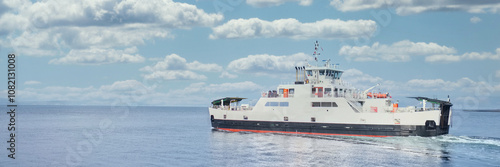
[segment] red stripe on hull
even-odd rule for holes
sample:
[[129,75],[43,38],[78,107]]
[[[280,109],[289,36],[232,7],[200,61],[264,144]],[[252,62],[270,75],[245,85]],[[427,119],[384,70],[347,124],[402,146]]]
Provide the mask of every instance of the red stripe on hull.
[[317,135],[323,135],[342,136],[353,136],[372,137],[392,137],[390,136],[372,135],[368,135],[350,134],[340,134],[324,133],[320,133],[302,132],[298,132],[280,131],[276,131],[258,130],[240,129],[221,128],[215,128],[217,129],[234,132],[245,132],[264,133],[277,133],[294,134],[298,134]]

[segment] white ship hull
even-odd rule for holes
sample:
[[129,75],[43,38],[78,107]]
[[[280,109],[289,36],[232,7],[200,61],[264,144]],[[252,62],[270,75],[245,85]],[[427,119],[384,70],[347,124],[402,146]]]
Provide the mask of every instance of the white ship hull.
[[[323,66],[315,66],[309,65],[296,68],[296,81],[292,84],[279,85],[277,89],[264,93],[257,103],[253,107],[247,106],[239,106],[238,103],[245,98],[230,97],[214,100],[209,110],[213,128],[231,131],[241,131],[315,134],[326,135],[353,135],[376,136],[432,136],[448,134],[450,122],[452,104],[448,101],[419,97],[412,97],[423,102],[423,108],[417,108],[413,106],[400,108],[398,102],[394,103],[389,93],[375,93],[369,91],[380,85],[379,84],[363,91],[355,88],[341,79],[343,71],[338,69],[338,65],[332,65],[328,59]],[[319,45],[316,41],[314,55],[318,54]],[[432,108],[426,108],[426,102],[434,103]],[[439,107],[434,108],[435,104]]]
[[[448,134],[451,111],[445,104],[439,109],[421,111],[409,109],[400,109],[396,112],[391,112],[392,108],[377,110],[377,112],[369,111],[365,108],[360,112],[355,112],[344,98],[312,98],[308,101],[296,98],[261,98],[252,110],[239,110],[236,108],[229,109],[215,108],[209,108],[213,128],[230,131],[243,131],[273,133],[292,133],[322,135],[344,135],[367,136],[381,137],[390,136],[435,136],[444,134]],[[335,102],[338,107],[311,107],[311,103],[319,101]],[[262,105],[268,102],[288,102],[288,107],[278,106],[268,106]],[[382,99],[372,99],[375,100],[384,100]],[[443,113],[441,108],[444,108]]]

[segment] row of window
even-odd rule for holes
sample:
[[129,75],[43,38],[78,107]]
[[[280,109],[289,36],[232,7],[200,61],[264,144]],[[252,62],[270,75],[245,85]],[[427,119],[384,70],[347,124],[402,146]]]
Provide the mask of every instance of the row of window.
[[268,102],[264,105],[266,106],[271,107],[287,107],[289,106],[289,102]]
[[334,102],[312,102],[312,107],[338,107],[338,105]]
[[[312,107],[338,107],[338,105],[334,102],[312,102]],[[265,106],[270,107],[287,107],[289,106],[289,102],[267,102],[265,105]]]
[[[316,122],[316,118],[315,117],[311,117],[311,122]],[[289,121],[289,120],[288,116],[285,116],[284,119],[284,121]],[[248,116],[244,115],[243,118],[244,120],[248,120]],[[224,113],[224,119],[226,119],[226,115]],[[275,126],[279,126],[277,123]],[[260,125],[258,122],[257,125]]]

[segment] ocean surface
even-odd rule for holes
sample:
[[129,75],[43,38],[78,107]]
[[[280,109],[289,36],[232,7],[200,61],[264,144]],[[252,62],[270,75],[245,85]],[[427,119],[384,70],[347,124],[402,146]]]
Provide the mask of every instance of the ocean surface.
[[478,112],[453,110],[452,127],[449,135],[434,137],[394,137],[382,138],[270,134],[230,132],[211,130],[208,108],[186,107],[134,107],[120,106],[116,107],[94,106],[41,106],[19,105],[16,112],[15,159],[8,158],[10,135],[7,129],[10,118],[4,105],[0,117],[0,159],[0,166],[175,166],[379,166],[500,166],[500,112]]

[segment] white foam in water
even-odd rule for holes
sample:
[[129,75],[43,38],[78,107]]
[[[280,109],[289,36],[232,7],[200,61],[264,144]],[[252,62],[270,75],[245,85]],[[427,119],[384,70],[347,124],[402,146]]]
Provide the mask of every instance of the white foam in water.
[[495,146],[500,147],[500,141],[499,139],[491,138],[472,137],[466,136],[459,136],[446,135],[442,136],[434,137],[432,138],[442,142],[454,143],[471,144],[478,144],[491,145]]

